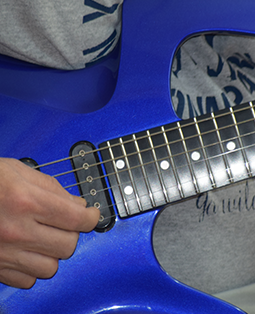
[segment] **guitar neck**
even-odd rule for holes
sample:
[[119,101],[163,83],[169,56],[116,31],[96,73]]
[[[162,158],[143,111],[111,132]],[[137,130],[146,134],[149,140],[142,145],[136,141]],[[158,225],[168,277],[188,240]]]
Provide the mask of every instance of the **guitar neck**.
[[136,214],[179,200],[242,180],[253,176],[255,172],[255,162],[254,158],[255,126],[254,122],[255,114],[253,102],[187,120],[177,122],[102,143],[100,149],[104,164],[115,200],[119,215],[124,217]]

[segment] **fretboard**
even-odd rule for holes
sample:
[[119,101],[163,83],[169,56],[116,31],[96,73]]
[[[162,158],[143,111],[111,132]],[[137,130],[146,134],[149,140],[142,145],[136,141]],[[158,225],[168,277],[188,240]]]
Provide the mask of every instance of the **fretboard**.
[[124,217],[136,214],[216,188],[254,176],[255,172],[255,114],[253,102],[187,120],[177,122],[108,141],[100,145],[100,149],[119,215]]

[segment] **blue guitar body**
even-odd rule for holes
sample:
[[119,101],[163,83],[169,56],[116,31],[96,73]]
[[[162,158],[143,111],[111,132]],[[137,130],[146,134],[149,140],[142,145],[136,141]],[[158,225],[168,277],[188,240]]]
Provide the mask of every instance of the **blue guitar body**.
[[[116,56],[112,55],[101,63],[85,70],[70,72],[47,69],[19,62],[3,57],[1,63],[0,94],[0,125],[1,137],[0,156],[5,157],[22,158],[29,157],[36,161],[39,165],[66,157],[74,144],[81,141],[88,141],[97,147],[100,143],[112,139],[179,120],[173,110],[170,97],[169,78],[172,61],[177,48],[188,36],[203,32],[222,31],[253,34],[255,29],[254,19],[255,5],[254,0],[210,0],[206,1],[198,0],[189,1],[181,0],[126,0],[123,9],[123,26],[120,61],[116,89]],[[94,231],[88,234],[81,234],[76,252],[68,261],[61,261],[58,273],[51,280],[39,280],[31,290],[23,290],[0,285],[0,313],[26,314],[31,313],[120,313],[223,314],[235,314],[243,312],[226,303],[188,287],[170,277],[163,271],[155,258],[151,242],[154,222],[159,209],[122,219],[117,216],[115,223],[109,231],[103,233]],[[53,175],[63,171],[59,163],[44,172]],[[60,183],[65,186],[73,183],[70,178],[59,178]],[[78,187],[71,187],[68,191],[79,196]],[[72,169],[71,162],[66,162],[65,171]]]

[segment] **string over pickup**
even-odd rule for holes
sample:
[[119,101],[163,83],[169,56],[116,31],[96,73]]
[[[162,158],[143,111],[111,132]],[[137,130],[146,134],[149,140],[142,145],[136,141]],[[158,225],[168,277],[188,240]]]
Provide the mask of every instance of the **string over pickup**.
[[96,207],[100,210],[101,216],[99,222],[96,227],[96,231],[105,231],[109,230],[112,226],[114,222],[115,218],[113,207],[111,203],[109,193],[101,166],[100,161],[95,148],[91,143],[87,142],[77,142],[71,149],[70,154],[73,158],[72,159],[72,164],[80,192],[82,197],[86,199],[87,205],[88,207],[92,206]]

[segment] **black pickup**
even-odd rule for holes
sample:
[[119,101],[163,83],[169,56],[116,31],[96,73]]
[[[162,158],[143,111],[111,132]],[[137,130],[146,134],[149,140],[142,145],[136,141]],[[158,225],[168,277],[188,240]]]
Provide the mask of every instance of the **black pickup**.
[[101,166],[101,164],[95,148],[91,143],[87,142],[77,142],[71,149],[70,154],[73,158],[72,159],[72,164],[75,171],[75,174],[81,195],[81,196],[85,198],[87,202],[87,206],[94,206],[98,208],[101,212],[101,216],[98,225],[96,226],[96,230],[102,232],[109,230],[112,226],[114,224],[115,218],[113,207],[110,198],[109,193]]

